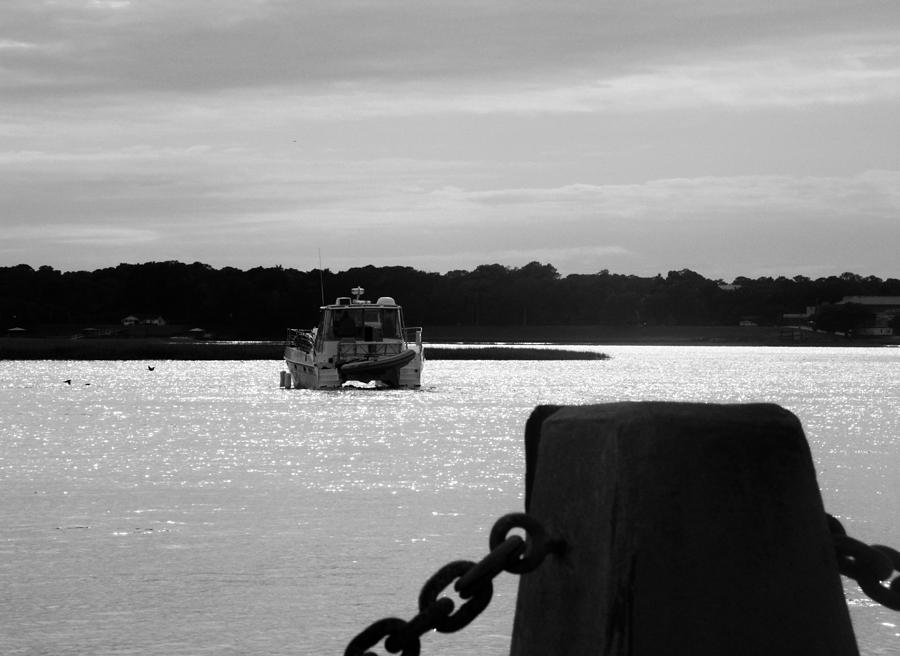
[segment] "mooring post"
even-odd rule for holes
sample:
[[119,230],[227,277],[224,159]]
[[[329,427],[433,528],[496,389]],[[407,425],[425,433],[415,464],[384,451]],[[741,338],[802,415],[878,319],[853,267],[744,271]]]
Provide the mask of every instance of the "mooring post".
[[520,579],[510,656],[614,655],[645,656],[825,655],[840,656],[858,654],[810,452],[799,420],[787,410],[772,404],[732,405],[645,402],[536,408],[526,429],[526,504],[528,513],[566,543],[566,549]]

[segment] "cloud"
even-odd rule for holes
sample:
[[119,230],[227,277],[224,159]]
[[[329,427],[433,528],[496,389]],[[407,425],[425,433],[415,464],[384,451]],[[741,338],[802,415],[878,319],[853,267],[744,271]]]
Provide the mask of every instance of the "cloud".
[[[844,176],[759,175],[664,178],[625,184],[566,184],[555,187],[477,188],[491,174],[493,163],[405,159],[342,160],[304,159],[201,145],[178,148],[146,146],[79,153],[13,152],[0,155],[0,210],[7,225],[32,225],[36,216],[47,216],[47,235],[56,235],[61,218],[73,226],[103,226],[126,231],[139,220],[141,228],[160,236],[157,247],[179,243],[202,251],[211,239],[224,249],[229,241],[246,245],[245,252],[260,257],[265,248],[252,249],[253,243],[277,242],[276,251],[297,239],[360,257],[398,258],[427,257],[446,263],[449,253],[482,253],[485,260],[522,252],[529,259],[553,261],[549,255],[569,250],[572,262],[583,261],[579,248],[624,260],[641,252],[660,234],[682,233],[701,243],[717,234],[737,234],[753,226],[761,232],[779,225],[826,232],[851,221],[873,231],[890,230],[900,212],[900,171],[877,170]],[[466,184],[444,185],[453,176]]]
[[[353,262],[422,264],[425,270],[463,268],[493,261],[521,265],[533,260],[553,263],[563,273],[596,271],[603,268],[651,275],[668,269],[701,268],[710,274],[732,277],[774,267],[789,273],[812,252],[828,253],[832,263],[853,261],[858,270],[890,271],[893,259],[885,245],[900,236],[896,218],[900,205],[900,173],[877,171],[846,178],[800,178],[772,176],[654,180],[641,185],[577,185],[548,189],[526,189],[473,192],[449,187],[429,193],[385,194],[374,204],[361,203],[352,209],[342,205],[324,213],[315,211],[271,224],[270,229],[289,235],[291,225],[303,225],[304,240],[325,249],[332,267],[351,266]],[[422,216],[428,216],[426,239]]]
[[84,225],[56,224],[36,227],[22,226],[14,227],[6,231],[6,236],[11,242],[24,241],[38,239],[66,246],[82,247],[119,248],[126,247],[137,244],[144,244],[159,240],[160,235],[151,230],[104,225]]
[[887,222],[893,221],[900,209],[900,171],[870,171],[846,178],[823,177],[761,176],[711,177],[653,180],[643,184],[611,185],[568,185],[560,188],[499,190],[467,193],[457,190],[456,195],[467,204],[499,209],[504,214],[554,216],[561,223],[581,217],[602,216],[629,219],[639,219],[654,223],[676,220],[683,222],[716,220],[726,225],[729,221],[746,220],[750,212],[760,220],[788,216],[804,216],[818,221],[865,215]]
[[[303,117],[324,119],[445,112],[579,112],[657,110],[713,104],[741,107],[899,99],[900,53],[888,5],[871,2],[864,11],[851,11],[841,3],[787,3],[781,8],[732,3],[663,2],[651,7],[594,3],[364,2],[300,3],[226,1],[72,2],[43,5],[18,0],[0,11],[24,36],[3,42],[17,46],[0,82],[10,100],[50,94],[59,100],[83,96],[170,95],[233,103],[251,89],[261,93],[261,105],[289,107]],[[252,105],[248,96],[239,105]]]
[[[107,262],[114,258],[199,260],[222,266],[290,265],[321,247],[336,262],[416,262],[429,269],[495,261],[549,261],[564,271],[622,270],[640,272],[705,265],[713,269],[817,266],[817,262],[896,262],[884,247],[897,232],[896,114],[900,103],[900,51],[895,4],[800,0],[765,5],[734,0],[675,0],[631,3],[396,0],[296,3],[271,0],[57,0],[0,2],[0,94],[0,220],[11,236],[0,255],[4,263],[19,257],[40,264]],[[76,240],[80,247],[60,249],[61,238]]]

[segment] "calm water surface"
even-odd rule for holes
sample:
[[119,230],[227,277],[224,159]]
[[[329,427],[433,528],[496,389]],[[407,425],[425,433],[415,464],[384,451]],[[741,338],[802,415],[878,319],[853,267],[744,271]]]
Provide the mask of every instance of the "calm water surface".
[[[858,539],[900,547],[900,349],[833,349],[694,347],[599,347],[611,360],[574,362],[427,362],[423,391],[287,391],[277,388],[280,362],[0,362],[0,654],[192,655],[197,654],[340,654],[355,633],[382,616],[413,617],[420,585],[439,567],[454,559],[480,560],[488,551],[487,534],[496,517],[523,507],[523,426],[534,405],[646,400],[779,403],[800,416],[810,442],[825,504]],[[507,654],[514,611],[516,578],[505,574],[496,580],[494,602],[474,623],[457,634],[424,636],[424,655]],[[900,615],[868,600],[853,583],[844,586],[862,654],[890,654],[900,650]]]

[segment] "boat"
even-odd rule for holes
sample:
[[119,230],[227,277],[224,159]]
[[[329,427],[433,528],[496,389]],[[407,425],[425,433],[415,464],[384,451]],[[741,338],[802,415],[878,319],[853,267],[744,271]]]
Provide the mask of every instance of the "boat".
[[288,328],[284,356],[288,371],[282,374],[282,386],[306,389],[334,389],[363,385],[413,390],[420,387],[424,356],[421,327],[405,327],[402,307],[396,303],[393,297],[383,296],[373,302],[361,299],[366,290],[357,286],[351,290],[351,296],[338,297],[333,304],[321,305],[319,324],[311,330]]

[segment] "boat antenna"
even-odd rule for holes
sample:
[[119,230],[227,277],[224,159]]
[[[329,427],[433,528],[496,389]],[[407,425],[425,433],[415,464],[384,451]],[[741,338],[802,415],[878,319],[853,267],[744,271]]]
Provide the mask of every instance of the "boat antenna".
[[318,248],[319,269],[320,275],[320,281],[321,303],[323,305],[325,305],[324,282],[324,270],[322,266],[321,248]]

